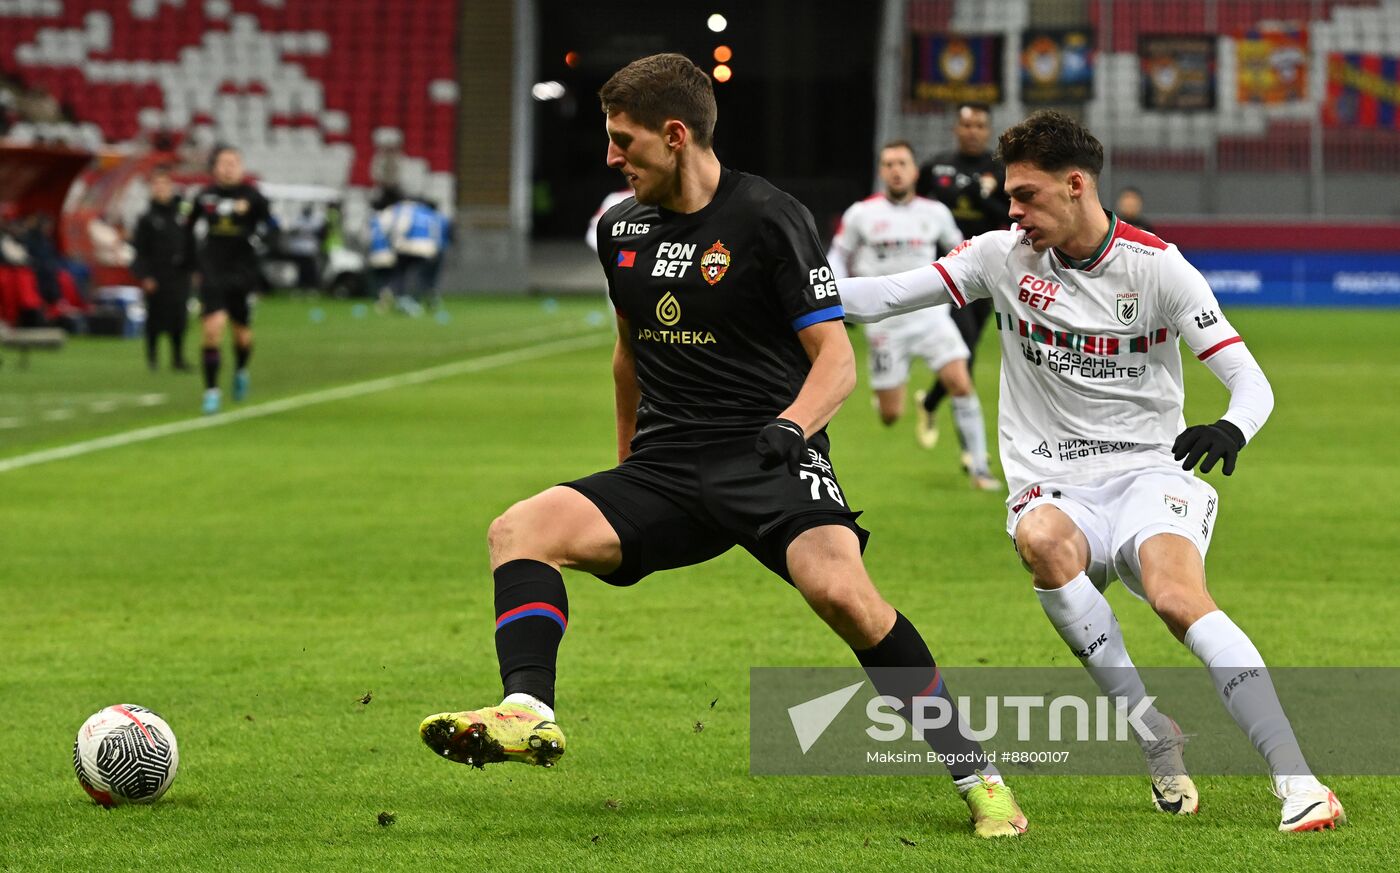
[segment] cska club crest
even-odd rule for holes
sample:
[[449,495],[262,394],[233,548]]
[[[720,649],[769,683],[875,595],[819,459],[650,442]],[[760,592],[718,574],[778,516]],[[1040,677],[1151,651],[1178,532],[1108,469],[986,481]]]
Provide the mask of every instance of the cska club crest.
[[701,275],[709,285],[713,286],[724,277],[731,264],[731,252],[723,246],[721,241],[717,240],[714,244],[701,255],[700,264]]
[[1139,313],[1139,295],[1135,292],[1123,292],[1117,294],[1116,303],[1116,314],[1119,321],[1125,326],[1131,325],[1137,320]]

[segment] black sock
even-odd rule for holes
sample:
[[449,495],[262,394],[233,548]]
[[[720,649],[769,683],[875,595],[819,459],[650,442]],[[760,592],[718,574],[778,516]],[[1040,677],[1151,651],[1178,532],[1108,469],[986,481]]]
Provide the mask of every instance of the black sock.
[[935,412],[940,402],[947,393],[941,382],[935,377],[934,383],[923,399],[923,406],[926,411],[930,413]]
[[247,366],[252,353],[252,344],[250,343],[246,346],[235,345],[235,361],[237,370],[244,370]]
[[185,364],[183,348],[183,337],[177,333],[172,333],[170,337],[170,341],[172,353],[172,364],[178,368],[183,368]]
[[151,368],[157,367],[157,346],[159,334],[149,330],[146,334],[146,352],[148,364]]
[[873,648],[854,651],[880,695],[896,697],[904,703],[899,713],[907,719],[912,718],[911,703],[913,697],[939,697],[946,700],[953,717],[948,725],[936,730],[924,730],[925,740],[933,751],[946,758],[945,765],[954,780],[974,775],[975,771],[986,768],[980,744],[964,737],[958,728],[960,717],[931,653],[916,628],[899,612],[895,624],[887,636]]
[[494,571],[497,624],[495,638],[505,696],[520,692],[529,694],[553,708],[557,652],[567,625],[568,609],[566,589],[560,572],[547,564],[535,560],[521,559],[505,563]]
[[218,379],[221,362],[221,356],[219,348],[204,347],[203,352],[203,366],[206,389],[212,389],[218,387]]

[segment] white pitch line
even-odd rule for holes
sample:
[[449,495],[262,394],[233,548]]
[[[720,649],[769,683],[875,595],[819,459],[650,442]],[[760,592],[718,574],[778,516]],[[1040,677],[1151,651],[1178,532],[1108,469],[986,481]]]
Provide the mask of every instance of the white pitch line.
[[147,427],[0,460],[0,473],[129,445],[163,437],[207,429],[320,404],[492,369],[612,342],[612,333],[596,332],[526,347],[458,361],[416,371],[293,396],[210,416],[205,416]]

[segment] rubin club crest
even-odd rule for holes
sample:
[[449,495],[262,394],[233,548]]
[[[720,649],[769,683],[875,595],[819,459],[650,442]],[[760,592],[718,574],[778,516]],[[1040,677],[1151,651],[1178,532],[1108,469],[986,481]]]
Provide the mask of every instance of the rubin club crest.
[[700,256],[701,276],[712,286],[722,279],[731,265],[732,256],[730,251],[723,246],[721,241],[718,240]]

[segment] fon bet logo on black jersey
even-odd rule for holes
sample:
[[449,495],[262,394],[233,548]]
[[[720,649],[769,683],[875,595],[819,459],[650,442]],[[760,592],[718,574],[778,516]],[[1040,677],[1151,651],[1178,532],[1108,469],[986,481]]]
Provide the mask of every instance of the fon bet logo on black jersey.
[[809,211],[794,199],[759,177],[724,169],[713,200],[697,213],[681,214],[627,200],[609,210],[598,223],[598,248],[614,305],[628,323],[641,394],[636,445],[647,441],[696,442],[755,432],[793,402],[811,366],[796,332],[814,324],[842,318],[844,313]]

